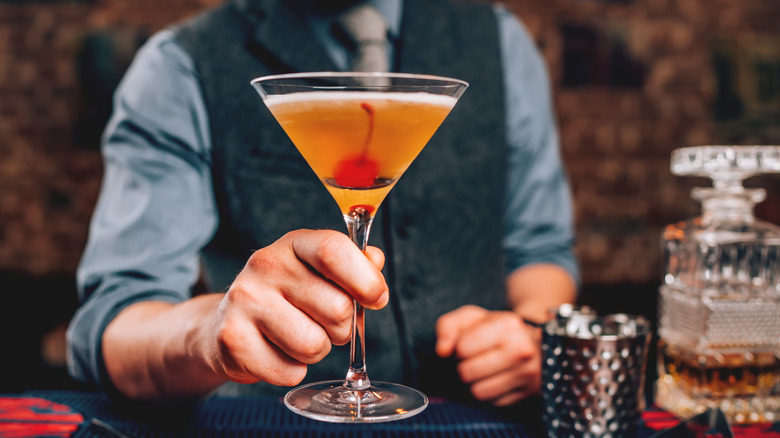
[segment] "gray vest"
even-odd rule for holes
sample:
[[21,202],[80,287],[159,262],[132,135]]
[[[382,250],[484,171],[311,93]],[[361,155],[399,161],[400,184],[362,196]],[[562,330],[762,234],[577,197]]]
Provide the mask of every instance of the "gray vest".
[[[383,310],[366,312],[367,362],[370,379],[408,383],[432,394],[452,395],[458,387],[453,361],[435,357],[435,322],[440,315],[468,303],[491,308],[505,307],[505,289],[501,242],[503,234],[502,218],[506,176],[506,160],[503,76],[495,15],[490,6],[437,0],[414,0],[405,3],[401,39],[397,43],[396,71],[450,76],[469,81],[470,88],[382,205],[373,226],[370,243],[383,249],[388,256],[385,271],[391,294],[390,304]],[[214,290],[225,290],[253,251],[271,243],[289,231],[301,228],[346,230],[339,209],[248,83],[257,76],[298,71],[323,71],[336,69],[290,1],[238,0],[208,12],[175,28],[180,40],[195,60],[210,118],[213,147],[213,179],[220,216],[219,231],[203,254],[205,273]],[[338,347],[321,363],[310,366],[306,381],[343,379],[349,362],[346,347]],[[287,388],[233,386],[233,391],[283,391]]]

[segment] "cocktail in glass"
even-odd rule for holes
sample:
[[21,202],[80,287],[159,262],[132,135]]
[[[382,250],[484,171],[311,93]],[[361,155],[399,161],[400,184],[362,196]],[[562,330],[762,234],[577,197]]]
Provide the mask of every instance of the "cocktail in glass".
[[[439,76],[385,73],[321,72],[291,74],[260,77],[251,82],[271,112],[340,207],[351,239],[361,250],[365,250],[373,217],[385,197],[430,139],[468,86],[467,82]],[[319,420],[335,422],[378,422],[407,418],[420,412],[428,405],[427,397],[421,392],[403,385],[369,380],[365,365],[364,308],[354,300],[349,369],[345,379],[307,384],[294,389],[285,396],[285,404],[296,413]]]

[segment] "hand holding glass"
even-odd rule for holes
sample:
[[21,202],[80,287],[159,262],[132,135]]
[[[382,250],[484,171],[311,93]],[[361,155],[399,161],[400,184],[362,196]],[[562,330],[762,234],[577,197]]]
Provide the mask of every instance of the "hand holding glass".
[[[435,76],[387,73],[341,73],[326,72],[279,75],[256,78],[252,83],[271,112],[340,207],[351,239],[361,250],[365,249],[373,217],[384,198],[430,139],[469,85],[463,81]],[[370,381],[365,367],[364,308],[353,299],[354,306],[349,366],[346,379],[314,383],[295,388],[286,395],[285,403],[292,411],[314,419],[335,422],[375,422],[396,420],[417,414],[427,406],[427,397],[419,391],[399,384]]]

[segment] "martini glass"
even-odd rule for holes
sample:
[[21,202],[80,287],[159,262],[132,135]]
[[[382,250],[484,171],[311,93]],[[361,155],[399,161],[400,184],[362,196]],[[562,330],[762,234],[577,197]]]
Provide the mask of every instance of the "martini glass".
[[[464,81],[438,76],[384,73],[320,72],[289,74],[260,77],[251,82],[271,112],[340,207],[351,239],[361,250],[365,250],[373,217],[383,200],[438,128],[468,86]],[[307,417],[329,422],[373,422],[390,421],[410,417],[422,411],[429,402],[422,392],[399,384],[370,381],[366,370],[364,332],[364,308],[354,300],[349,367],[345,379],[313,383],[294,388],[285,397],[285,403],[292,411]]]

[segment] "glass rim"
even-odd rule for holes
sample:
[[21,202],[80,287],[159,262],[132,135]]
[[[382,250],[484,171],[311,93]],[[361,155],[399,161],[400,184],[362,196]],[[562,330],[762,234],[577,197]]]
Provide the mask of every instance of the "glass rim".
[[277,74],[256,77],[249,82],[253,85],[264,82],[281,79],[301,79],[324,78],[355,78],[359,77],[370,78],[379,77],[405,79],[415,79],[455,83],[468,87],[469,83],[463,80],[450,77],[427,74],[384,72],[323,71],[317,72],[304,72]]

